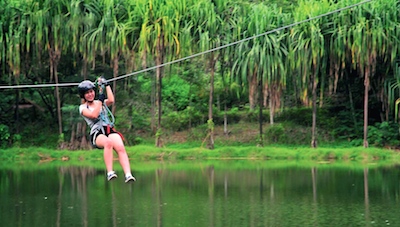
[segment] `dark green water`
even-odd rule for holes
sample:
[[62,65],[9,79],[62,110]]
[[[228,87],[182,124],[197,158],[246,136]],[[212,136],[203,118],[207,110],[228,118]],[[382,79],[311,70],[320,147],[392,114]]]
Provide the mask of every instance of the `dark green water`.
[[133,172],[138,181],[132,184],[124,184],[120,170],[120,178],[110,182],[106,181],[102,164],[77,166],[65,164],[34,164],[14,163],[0,166],[0,226],[30,226],[93,226],[97,227],[124,226],[186,226],[191,227],[226,226],[400,226],[400,201],[399,167],[393,166],[345,166],[325,164],[302,165],[278,163],[243,161],[220,161],[204,163],[186,161],[177,163],[132,163]]

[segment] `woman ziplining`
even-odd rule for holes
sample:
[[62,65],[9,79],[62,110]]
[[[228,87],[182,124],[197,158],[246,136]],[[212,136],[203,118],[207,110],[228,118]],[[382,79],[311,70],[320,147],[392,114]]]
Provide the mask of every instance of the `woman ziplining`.
[[[82,81],[78,86],[79,95],[82,99],[81,105],[79,107],[79,112],[90,128],[90,140],[92,145],[97,148],[104,150],[103,154],[107,172],[107,180],[109,181],[118,177],[113,169],[113,150],[117,153],[119,161],[125,174],[125,183],[137,181],[132,175],[130,167],[129,159],[124,144],[122,134],[115,130],[114,125],[114,118],[108,106],[114,104],[114,96],[107,80],[103,77],[99,77],[96,82],[96,85],[92,82],[88,80]],[[94,100],[96,94],[95,90],[97,84],[99,91],[99,96],[98,100]],[[110,122],[109,114],[113,120]]]

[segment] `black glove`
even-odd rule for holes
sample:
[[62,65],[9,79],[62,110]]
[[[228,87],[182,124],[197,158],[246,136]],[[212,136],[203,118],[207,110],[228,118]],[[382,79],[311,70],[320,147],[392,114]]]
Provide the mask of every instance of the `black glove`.
[[108,86],[109,86],[109,84],[107,80],[102,76],[98,78],[98,83],[101,87],[101,85]]
[[99,100],[103,103],[104,103],[105,97],[106,99],[105,94],[100,94],[99,96]]

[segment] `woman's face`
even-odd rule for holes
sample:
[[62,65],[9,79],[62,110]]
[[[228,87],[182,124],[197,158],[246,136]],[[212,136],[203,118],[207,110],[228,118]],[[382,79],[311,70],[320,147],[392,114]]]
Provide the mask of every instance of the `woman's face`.
[[90,102],[94,100],[95,96],[95,93],[93,89],[91,89],[87,91],[86,92],[84,95],[85,100]]

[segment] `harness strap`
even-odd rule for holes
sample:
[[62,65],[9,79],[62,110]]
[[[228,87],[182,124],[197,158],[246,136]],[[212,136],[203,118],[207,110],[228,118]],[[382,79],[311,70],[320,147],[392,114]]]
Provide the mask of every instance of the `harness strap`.
[[107,134],[110,134],[112,128],[113,130],[113,131],[117,133],[122,139],[124,142],[125,140],[125,139],[123,135],[121,134],[123,133],[121,133],[115,129],[116,128],[109,125],[107,125]]
[[125,141],[125,139],[123,135],[122,136],[122,132],[121,134],[120,132],[115,130],[116,133],[119,134],[123,141]]
[[[115,130],[114,125],[115,120],[114,116],[111,111],[105,103],[103,105],[106,111],[105,115],[102,111],[100,114],[100,117],[103,122],[107,124],[107,129],[106,127],[107,133],[107,135],[109,135],[112,129],[118,134],[119,134],[123,141],[125,141],[125,139],[123,135],[119,131]],[[103,94],[103,93],[105,89],[104,83],[103,85],[99,86],[99,94]],[[111,116],[112,120],[111,122],[108,116]],[[102,127],[103,132],[104,134],[104,130]]]

